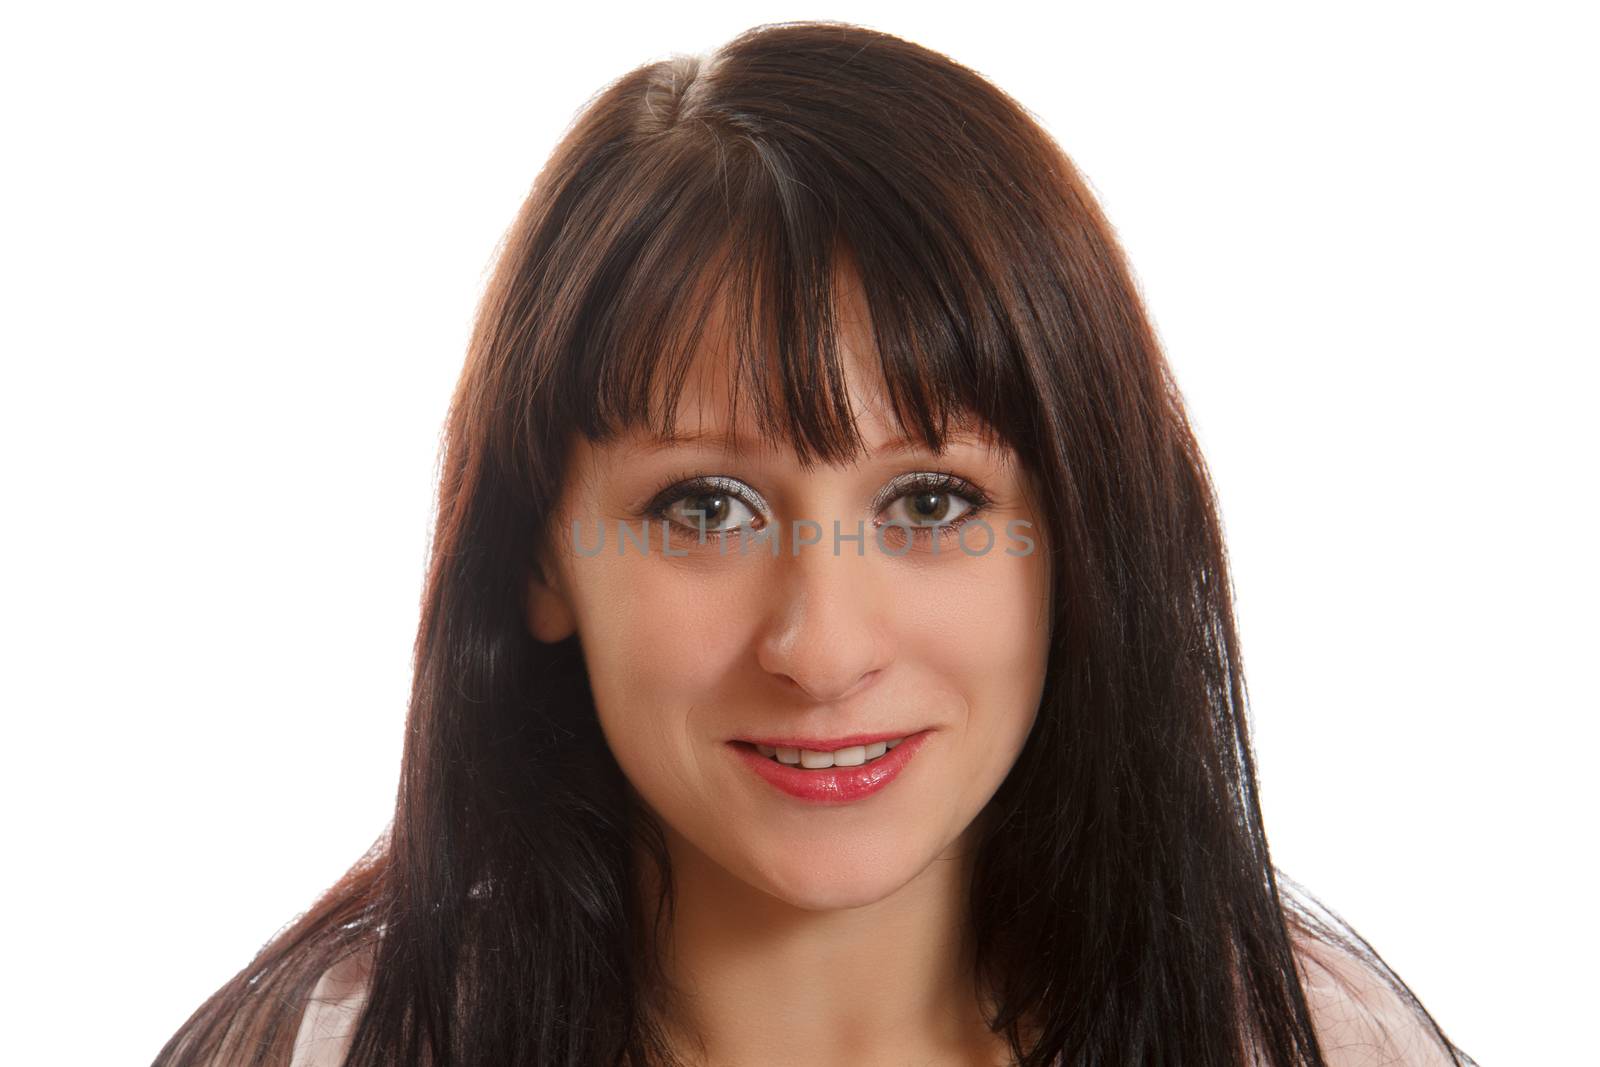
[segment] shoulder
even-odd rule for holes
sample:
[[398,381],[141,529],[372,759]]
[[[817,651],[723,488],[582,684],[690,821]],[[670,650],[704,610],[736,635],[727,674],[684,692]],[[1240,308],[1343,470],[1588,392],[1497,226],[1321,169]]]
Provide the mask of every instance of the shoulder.
[[356,1023],[368,997],[373,951],[367,948],[343,960],[322,974],[310,995],[295,1041],[290,1067],[341,1067],[349,1050]]
[[1340,947],[1308,938],[1297,945],[1308,1007],[1328,1067],[1454,1067],[1456,1060],[1448,1053],[1427,1021],[1369,964]]

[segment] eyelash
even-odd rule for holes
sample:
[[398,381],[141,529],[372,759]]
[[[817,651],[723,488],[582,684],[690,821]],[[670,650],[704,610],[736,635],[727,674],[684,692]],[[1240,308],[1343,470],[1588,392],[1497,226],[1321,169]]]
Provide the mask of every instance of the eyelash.
[[[926,526],[902,525],[896,527],[916,541],[931,543],[935,533],[945,539],[958,535],[959,528],[982,513],[992,500],[977,486],[953,472],[940,470],[923,472],[897,479],[896,493],[885,502],[884,510],[905,497],[928,492],[957,496],[969,505],[966,511],[954,520]],[[696,541],[700,534],[665,514],[671,507],[684,498],[697,495],[727,494],[736,498],[753,512],[761,512],[758,503],[733,488],[738,480],[684,471],[667,479],[643,511],[646,517],[660,520],[675,534]],[[745,528],[740,526],[727,530],[707,530],[706,539],[730,537]]]

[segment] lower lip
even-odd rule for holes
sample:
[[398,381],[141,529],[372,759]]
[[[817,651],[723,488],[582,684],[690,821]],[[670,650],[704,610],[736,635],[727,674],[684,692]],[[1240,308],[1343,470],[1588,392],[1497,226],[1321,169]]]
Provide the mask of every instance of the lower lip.
[[762,754],[750,743],[737,741],[727,743],[737,756],[762,778],[776,788],[797,799],[820,804],[841,804],[861,799],[885,789],[910,761],[933,731],[927,730],[909,736],[883,756],[863,765],[822,770],[806,770],[784,764]]

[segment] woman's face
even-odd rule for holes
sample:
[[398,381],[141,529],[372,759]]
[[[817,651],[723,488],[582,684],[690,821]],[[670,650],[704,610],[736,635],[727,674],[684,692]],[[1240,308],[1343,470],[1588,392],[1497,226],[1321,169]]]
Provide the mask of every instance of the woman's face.
[[[692,848],[731,875],[799,908],[834,909],[872,903],[906,884],[939,857],[965,853],[963,837],[1014,763],[1036,718],[1049,646],[1048,552],[1026,479],[1010,451],[975,438],[953,438],[945,455],[900,447],[866,371],[877,366],[859,301],[839,338],[851,371],[851,403],[869,450],[856,466],[801,469],[790,450],[753,441],[749,425],[732,428],[745,445],[723,447],[727,410],[723,373],[692,374],[678,407],[678,431],[714,439],[659,447],[639,433],[598,447],[579,437],[572,452],[545,582],[534,578],[527,601],[530,630],[544,642],[578,634],[604,736],[631,785],[660,820],[672,849]],[[885,750],[882,761],[829,771],[773,763],[741,739],[836,740],[862,735],[909,738],[902,753],[882,746],[837,754],[846,765]],[[910,477],[953,472],[977,492],[925,488]],[[723,357],[708,349],[703,365],[720,370]]]

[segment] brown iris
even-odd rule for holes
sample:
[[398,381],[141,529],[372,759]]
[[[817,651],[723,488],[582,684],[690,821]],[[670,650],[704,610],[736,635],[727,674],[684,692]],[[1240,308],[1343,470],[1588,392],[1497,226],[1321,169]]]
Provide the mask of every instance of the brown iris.
[[907,497],[909,510],[916,519],[937,523],[950,513],[950,494],[942,492],[918,492]]

